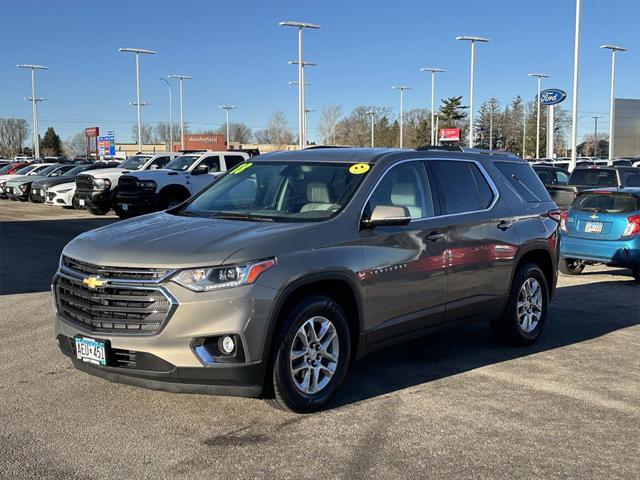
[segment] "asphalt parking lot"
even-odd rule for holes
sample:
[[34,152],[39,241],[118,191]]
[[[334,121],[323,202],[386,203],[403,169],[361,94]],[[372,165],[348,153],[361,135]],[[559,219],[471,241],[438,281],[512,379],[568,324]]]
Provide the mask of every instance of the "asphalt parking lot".
[[561,277],[543,338],[534,347],[509,349],[495,343],[486,324],[469,324],[374,354],[356,364],[328,411],[306,417],[278,412],[258,400],[164,393],[115,384],[76,371],[58,350],[53,336],[49,286],[63,244],[80,232],[116,221],[114,216],[94,217],[84,213],[0,200],[0,478],[261,478],[381,478],[640,478],[640,290],[623,270],[589,266],[585,274],[575,278]]

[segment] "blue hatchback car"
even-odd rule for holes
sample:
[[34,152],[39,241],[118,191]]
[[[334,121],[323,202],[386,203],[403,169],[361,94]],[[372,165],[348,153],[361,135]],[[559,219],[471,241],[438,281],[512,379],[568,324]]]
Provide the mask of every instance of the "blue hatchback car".
[[563,212],[561,219],[561,240],[559,269],[563,274],[574,275],[581,273],[586,265],[598,263],[631,269],[637,283],[640,283],[640,187],[628,187],[585,191],[579,194],[568,211]]

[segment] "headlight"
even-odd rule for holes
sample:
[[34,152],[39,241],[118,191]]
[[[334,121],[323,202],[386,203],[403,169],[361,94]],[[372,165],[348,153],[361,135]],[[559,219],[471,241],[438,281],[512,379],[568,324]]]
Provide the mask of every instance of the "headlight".
[[71,191],[72,189],[73,191],[73,187],[69,188],[63,189],[62,190],[58,190],[57,194],[58,193],[59,194],[67,193]]
[[94,179],[94,185],[98,188],[104,189],[109,188],[111,187],[111,183],[110,180],[106,179]]
[[151,180],[144,180],[142,181],[137,181],[137,188],[143,190],[155,192],[155,190],[157,186],[156,182]]
[[174,275],[172,280],[181,285],[193,291],[199,292],[208,291],[245,285],[254,283],[261,274],[275,265],[276,259],[270,259],[262,261],[243,265],[235,265],[216,267],[207,267],[183,270]]
[[28,186],[27,184],[21,184],[20,186],[19,184],[19,189],[23,192],[25,192],[27,190]]

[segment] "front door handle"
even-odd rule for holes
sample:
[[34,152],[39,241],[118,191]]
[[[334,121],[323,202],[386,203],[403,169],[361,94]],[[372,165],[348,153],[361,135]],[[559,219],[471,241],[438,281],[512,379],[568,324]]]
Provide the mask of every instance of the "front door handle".
[[513,223],[513,222],[506,220],[502,220],[497,226],[498,229],[505,231],[512,227]]
[[430,241],[435,243],[436,242],[443,239],[445,236],[445,234],[444,233],[432,232],[431,234],[427,236],[427,239]]

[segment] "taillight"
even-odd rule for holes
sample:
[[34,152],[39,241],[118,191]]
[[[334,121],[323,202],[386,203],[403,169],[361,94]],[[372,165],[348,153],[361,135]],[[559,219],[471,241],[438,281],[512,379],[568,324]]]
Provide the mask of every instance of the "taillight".
[[566,222],[567,222],[568,215],[568,211],[565,211],[561,213],[560,218],[560,228],[561,230],[566,232],[567,230]]
[[555,209],[547,211],[546,216],[554,220],[559,223],[561,222],[561,218],[562,214],[561,210],[557,209]]
[[626,228],[622,236],[625,237],[631,237],[636,235],[640,233],[640,215],[634,215],[627,218],[628,223]]

